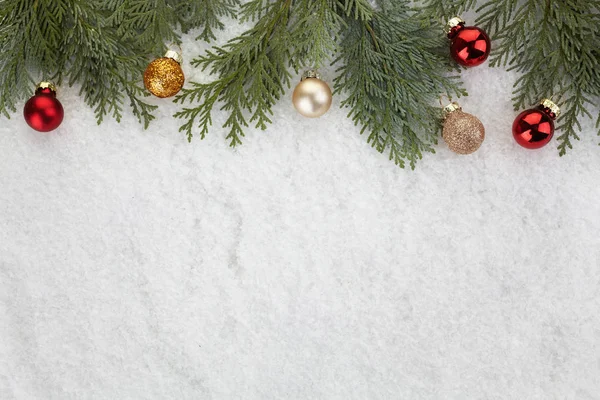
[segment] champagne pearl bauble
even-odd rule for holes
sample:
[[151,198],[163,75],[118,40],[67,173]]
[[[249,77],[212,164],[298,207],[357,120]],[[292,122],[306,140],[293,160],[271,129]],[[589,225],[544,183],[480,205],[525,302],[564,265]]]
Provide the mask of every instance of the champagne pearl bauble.
[[185,80],[184,74],[181,65],[182,59],[181,54],[174,51],[168,51],[164,57],[155,60],[150,63],[144,73],[144,83],[146,88],[154,95],[160,98],[167,98],[175,95],[180,91],[184,84]]
[[452,151],[456,153],[465,155],[473,153],[479,149],[485,138],[485,129],[481,121],[476,117],[470,114],[463,112],[460,106],[455,102],[445,108],[446,117],[443,126],[443,130],[442,137]]
[[332,93],[328,84],[319,78],[321,77],[314,71],[308,71],[304,75],[302,80],[296,87],[293,93],[292,101],[297,111],[303,116],[311,118],[316,118],[325,114],[331,106],[332,102]]

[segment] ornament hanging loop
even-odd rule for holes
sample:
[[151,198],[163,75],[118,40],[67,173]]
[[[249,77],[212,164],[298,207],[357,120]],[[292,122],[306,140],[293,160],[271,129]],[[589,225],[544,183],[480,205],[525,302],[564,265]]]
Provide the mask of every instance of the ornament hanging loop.
[[173,59],[174,60],[181,64],[183,63],[183,52],[181,47],[178,43],[174,42],[169,42],[167,48],[168,49],[165,54],[164,57]]
[[321,80],[322,80],[322,77],[320,73],[315,69],[308,69],[302,74],[301,81],[303,81],[310,78],[315,78]]
[[[443,110],[444,118],[448,116],[451,113],[457,111],[462,110],[462,108],[458,103],[453,101],[452,98],[445,94],[441,94],[439,98],[439,102],[440,106]],[[445,103],[449,102],[449,104]],[[446,98],[447,102],[445,100]]]
[[55,93],[57,92],[57,88],[55,84],[53,82],[47,81],[42,81],[36,85],[36,92],[39,90],[48,89],[53,92]]
[[561,114],[561,110],[560,108],[555,102],[548,98],[545,98],[547,99],[543,99],[540,103],[540,106],[549,114],[552,119],[554,119],[558,118]]

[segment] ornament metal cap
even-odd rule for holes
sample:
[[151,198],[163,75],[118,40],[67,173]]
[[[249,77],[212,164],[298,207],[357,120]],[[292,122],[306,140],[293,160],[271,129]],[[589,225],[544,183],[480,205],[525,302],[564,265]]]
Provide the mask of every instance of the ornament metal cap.
[[445,26],[444,30],[446,34],[450,34],[455,28],[463,24],[465,24],[465,21],[461,18],[457,16],[449,20]]
[[554,114],[557,119],[561,115],[561,110],[552,100],[548,99],[543,99],[540,103],[540,105],[544,107],[546,109],[550,110],[550,112]]
[[458,103],[454,102],[452,102],[445,107],[443,108],[444,114],[444,116],[446,116],[456,111],[460,111],[463,109],[462,108]]
[[310,69],[306,71],[302,74],[301,81],[303,81],[310,78],[315,78],[321,80],[322,80],[322,78],[319,72],[315,69]]
[[39,83],[38,83],[36,87],[36,91],[42,89],[49,89],[55,93],[57,92],[57,88],[55,84],[51,82],[47,81],[43,81]]
[[169,50],[165,53],[164,57],[166,58],[170,58],[174,60],[180,64],[182,64],[183,60],[183,57],[181,53],[177,51],[173,50]]

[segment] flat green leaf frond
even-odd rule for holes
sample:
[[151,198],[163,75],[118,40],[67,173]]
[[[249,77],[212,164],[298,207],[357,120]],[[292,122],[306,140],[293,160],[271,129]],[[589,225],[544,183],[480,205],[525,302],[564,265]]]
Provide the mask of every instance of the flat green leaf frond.
[[481,26],[486,29],[494,40],[494,49],[489,63],[493,66],[506,66],[510,70],[516,71],[521,75],[516,82],[513,100],[515,109],[519,110],[530,107],[545,98],[550,98],[561,106],[563,113],[558,122],[558,129],[563,132],[557,137],[559,153],[563,155],[572,148],[573,140],[579,140],[580,119],[590,117],[598,111],[598,98],[600,98],[600,54],[598,50],[600,43],[600,1],[563,0],[518,2],[514,0],[487,1],[479,10]]
[[271,122],[272,108],[290,86],[292,76],[288,70],[290,66],[297,70],[309,63],[313,67],[328,59],[336,47],[335,41],[342,19],[337,12],[337,3],[330,1],[298,0],[254,0],[242,6],[242,19],[257,19],[254,27],[222,46],[216,46],[192,61],[193,65],[209,72],[216,79],[208,84],[192,83],[192,88],[183,90],[174,100],[179,103],[193,103],[193,107],[185,108],[174,115],[186,121],[179,129],[187,134],[188,139],[193,138],[193,130],[196,126],[200,131],[200,137],[204,138],[212,121],[211,115],[217,104],[229,115],[223,126],[228,131],[227,138],[232,147],[242,143],[245,128],[251,125],[264,131]]
[[403,168],[406,162],[413,168],[424,152],[433,152],[433,144],[437,143],[440,111],[432,106],[442,93],[459,97],[466,94],[461,87],[458,77],[449,73],[453,67],[439,49],[445,42],[423,26],[421,18],[410,13],[408,2],[383,2],[381,10],[393,8],[394,12],[375,12],[371,21],[348,20],[348,33],[342,40],[340,57],[335,61],[341,64],[334,83],[336,93],[346,94],[341,106],[349,108],[349,117],[368,134],[367,141],[381,153],[387,152],[391,160]]

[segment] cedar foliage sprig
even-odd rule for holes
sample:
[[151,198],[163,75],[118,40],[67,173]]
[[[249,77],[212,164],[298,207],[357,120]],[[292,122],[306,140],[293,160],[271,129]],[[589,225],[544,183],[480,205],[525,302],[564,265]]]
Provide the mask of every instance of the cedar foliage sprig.
[[169,42],[179,42],[178,23],[184,30],[196,27],[203,28],[201,38],[214,38],[214,31],[223,27],[220,18],[231,15],[239,0],[81,0],[0,0],[0,51],[3,55],[0,61],[0,113],[9,118],[11,112],[15,112],[17,104],[31,96],[34,84],[41,80],[52,80],[59,85],[63,82],[80,85],[80,91],[86,103],[94,109],[97,122],[101,123],[106,116],[111,116],[120,121],[125,103],[129,103],[135,116],[146,128],[154,117],[151,112],[157,108],[143,100],[148,95],[141,84],[141,76],[150,58],[160,56]]
[[378,0],[374,9],[367,0],[252,0],[241,7],[241,21],[256,21],[252,28],[222,46],[216,46],[194,60],[192,64],[208,71],[217,78],[209,83],[194,83],[175,98],[177,103],[193,103],[174,115],[185,121],[180,129],[191,140],[195,129],[199,127],[199,136],[204,139],[212,123],[213,109],[219,106],[229,114],[224,126],[228,132],[226,138],[231,146],[240,145],[249,124],[264,130],[271,121],[272,107],[285,93],[291,83],[290,68],[297,74],[302,67],[319,67],[332,58],[338,67],[334,84],[337,95],[347,96],[341,106],[349,108],[349,116],[368,133],[368,142],[380,152],[389,151],[390,160],[403,167],[407,159],[412,167],[424,151],[433,151],[431,145],[437,141],[439,110],[430,105],[442,92],[459,96],[465,94],[456,76],[447,74],[453,69],[446,54],[440,51],[445,45],[442,35],[427,28],[409,7],[410,1]]
[[342,102],[342,107],[350,108],[349,117],[357,124],[362,126],[361,133],[368,132],[367,140],[379,153],[388,152],[390,159],[403,168],[407,159],[413,169],[424,152],[434,152],[432,145],[436,144],[440,127],[440,108],[432,105],[441,93],[458,97],[466,95],[457,76],[446,73],[454,67],[445,53],[439,51],[446,45],[443,36],[429,28],[430,23],[424,24],[421,18],[413,13],[405,1],[379,1],[379,8],[368,21],[348,20],[347,33],[341,45],[341,53],[336,61],[341,63],[335,83],[336,92],[347,96]]
[[478,0],[425,0],[421,6],[420,9],[423,14],[429,18],[439,17],[444,24],[450,19],[457,16],[466,11],[476,6]]
[[191,141],[196,124],[200,129],[200,137],[204,139],[212,123],[212,111],[219,102],[230,115],[223,126],[229,130],[226,138],[232,147],[241,144],[245,129],[251,124],[264,130],[271,121],[272,107],[290,86],[291,76],[288,68],[293,67],[296,72],[308,63],[320,64],[336,46],[336,33],[342,20],[336,12],[338,6],[336,1],[288,0],[253,0],[243,5],[240,12],[240,20],[256,21],[255,26],[222,46],[216,46],[192,61],[193,65],[209,71],[211,75],[216,75],[217,79],[209,83],[192,83],[192,89],[183,89],[174,102],[200,102],[197,106],[181,110],[174,116],[187,120],[180,128]]
[[[513,103],[516,111],[527,108],[547,97],[552,97],[564,110],[557,129],[563,132],[558,138],[560,156],[564,155],[573,145],[572,140],[578,140],[582,117],[593,117],[594,112],[598,113],[597,124],[600,133],[600,112],[597,107],[600,97],[600,13],[600,0],[529,0],[525,1],[507,0],[487,0],[477,8],[479,15],[477,24],[486,29],[494,42],[490,66],[502,66],[518,72],[520,76],[515,84]],[[426,14],[434,13],[447,19],[477,6],[477,2],[473,0],[427,0],[422,11]]]
[[225,25],[222,21],[223,18],[236,18],[238,9],[240,5],[240,0],[206,0],[184,1],[177,0],[173,5],[183,32],[186,33],[192,29],[200,28],[200,33],[196,39],[208,42],[216,39],[216,31],[225,29]]
[[592,117],[593,112],[598,113],[598,125],[600,129],[600,113],[598,109],[598,101],[600,97],[600,18],[600,0],[558,0],[528,1],[522,4],[512,0],[488,1],[479,8],[480,23],[492,36],[496,42],[496,49],[492,54],[490,65],[507,67],[520,73],[520,78],[516,81],[513,102],[516,110],[525,109],[545,97],[553,96],[563,110],[558,129],[563,131],[558,138],[560,156],[565,155],[568,149],[572,149],[572,139],[579,140],[578,132],[581,128],[580,121],[582,117]]

